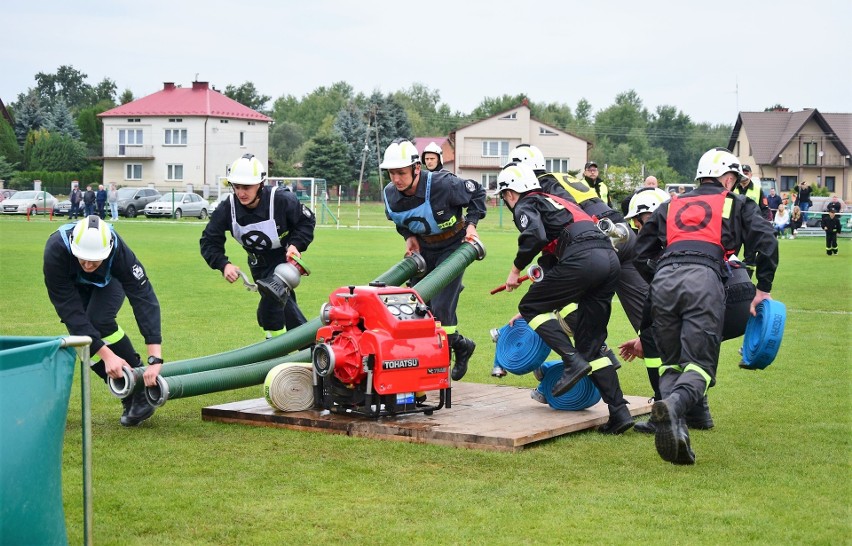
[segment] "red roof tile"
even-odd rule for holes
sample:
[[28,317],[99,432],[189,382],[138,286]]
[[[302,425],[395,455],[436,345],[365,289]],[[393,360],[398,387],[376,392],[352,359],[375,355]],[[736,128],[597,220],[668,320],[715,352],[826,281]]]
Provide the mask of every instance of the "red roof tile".
[[241,119],[270,122],[271,118],[247,107],[209,87],[207,82],[193,82],[192,88],[180,88],[171,83],[164,84],[164,89],[150,95],[101,113],[98,117],[153,116],[206,116],[236,119]]

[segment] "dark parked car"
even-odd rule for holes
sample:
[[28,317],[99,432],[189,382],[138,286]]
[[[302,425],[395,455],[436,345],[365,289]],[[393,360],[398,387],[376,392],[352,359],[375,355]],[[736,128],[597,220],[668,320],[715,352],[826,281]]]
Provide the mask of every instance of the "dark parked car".
[[161,197],[160,191],[150,188],[143,188],[125,187],[118,190],[118,212],[120,216],[132,218],[142,213],[148,203],[155,201]]

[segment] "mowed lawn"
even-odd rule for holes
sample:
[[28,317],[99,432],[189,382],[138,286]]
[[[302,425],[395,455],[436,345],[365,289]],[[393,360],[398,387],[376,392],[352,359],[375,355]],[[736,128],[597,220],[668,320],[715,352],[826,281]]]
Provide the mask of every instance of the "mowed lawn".
[[[738,340],[724,343],[717,385],[709,394],[716,429],[691,433],[698,464],[680,468],[660,460],[651,437],[631,431],[617,438],[584,431],[543,442],[516,454],[347,437],[314,432],[202,422],[202,407],[263,396],[260,386],[170,401],[140,428],[126,429],[117,424],[121,406],[93,374],[94,535],[96,544],[199,544],[848,544],[852,541],[850,491],[852,288],[852,243],[842,238],[839,256],[826,257],[822,237],[780,241],[781,263],[771,296],[787,304],[787,328],[777,361],[764,371],[739,370]],[[256,296],[207,267],[197,249],[204,222],[190,219],[178,221],[140,219],[117,221],[116,228],[145,264],[163,309],[164,356],[167,362],[217,353],[259,342],[262,334],[255,320]],[[299,303],[310,320],[333,289],[350,284],[365,284],[401,260],[405,247],[376,204],[365,204],[359,213],[352,204],[330,210],[343,221],[339,228],[324,221],[304,258],[312,272],[297,289]],[[495,352],[488,330],[502,326],[514,314],[523,290],[491,296],[488,291],[504,282],[514,254],[517,235],[507,211],[491,208],[479,231],[488,257],[468,267],[459,310],[461,332],[478,343],[465,381],[535,387],[532,376],[489,377]],[[66,335],[47,297],[41,272],[44,241],[63,221],[0,216],[0,335]],[[75,375],[65,439],[63,491],[70,544],[82,543],[83,530],[79,369]],[[619,372],[625,394],[651,396],[644,365],[626,362]],[[614,302],[609,341],[613,346],[633,336],[620,305]],[[128,304],[119,317],[140,352],[145,350]],[[231,261],[245,267],[245,253],[230,241]]]

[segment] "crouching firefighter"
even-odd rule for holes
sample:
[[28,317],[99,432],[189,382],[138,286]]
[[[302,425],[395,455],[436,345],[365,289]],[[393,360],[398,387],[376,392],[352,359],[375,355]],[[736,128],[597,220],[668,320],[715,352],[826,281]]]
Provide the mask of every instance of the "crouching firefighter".
[[[509,163],[500,173],[497,179],[500,196],[512,211],[515,224],[519,231],[518,250],[506,281],[507,291],[518,287],[521,272],[540,253],[553,255],[552,259],[539,261],[548,264],[542,281],[532,284],[518,306],[520,314],[551,348],[561,356],[564,364],[563,376],[554,384],[553,396],[562,396],[589,374],[609,409],[609,421],[597,429],[603,434],[621,434],[634,425],[612,360],[600,352],[606,341],[612,299],[619,279],[620,267],[618,258],[609,239],[597,226],[593,219],[577,205],[559,197],[542,192],[535,174],[527,164]],[[570,303],[577,304],[577,320],[574,332],[576,348],[562,326],[558,311]]]
[[[387,170],[391,182],[383,189],[386,217],[396,225],[396,230],[405,240],[406,254],[420,253],[426,262],[425,276],[445,260],[469,238],[477,238],[476,223],[486,216],[485,191],[478,182],[462,179],[445,170],[432,172],[422,168],[419,153],[409,140],[397,139],[386,148],[380,168]],[[463,289],[461,273],[427,303],[447,333],[455,358],[450,377],[457,382],[466,374],[469,360],[476,347],[474,341],[459,334],[456,310],[460,294]]]
[[[126,297],[130,301],[139,330],[147,346],[148,366],[143,375],[146,386],[154,386],[163,363],[160,306],[146,271],[133,252],[108,224],[94,214],[75,223],[63,225],[48,238],[44,251],[43,272],[48,295],[60,319],[65,325],[70,335],[91,337],[92,370],[106,382],[109,378],[122,379],[124,367],[137,368],[143,365],[129,338],[117,322],[117,315]],[[123,410],[119,424],[129,427],[135,426],[153,415],[155,408],[147,403],[144,389],[139,389],[135,394],[122,400]]]
[[276,268],[292,259],[298,260],[313,240],[316,220],[313,212],[299,201],[295,193],[264,184],[266,173],[260,161],[253,154],[244,154],[231,165],[227,179],[234,192],[216,208],[200,239],[200,253],[211,268],[222,272],[224,278],[231,284],[241,277],[241,270],[231,262],[225,253],[226,233],[230,232],[234,239],[246,250],[251,273],[261,294],[257,310],[257,322],[269,339],[308,322],[297,303],[294,283],[284,283],[284,275],[276,274]]

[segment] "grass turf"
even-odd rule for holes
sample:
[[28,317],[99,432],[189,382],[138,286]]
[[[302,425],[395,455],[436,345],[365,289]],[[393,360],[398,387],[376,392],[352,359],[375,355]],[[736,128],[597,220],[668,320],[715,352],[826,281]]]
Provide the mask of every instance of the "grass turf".
[[[267,428],[201,422],[201,407],[262,396],[260,386],[170,401],[142,426],[129,430],[117,425],[121,406],[93,376],[94,537],[100,544],[392,544],[604,544],[625,543],[743,544],[850,543],[850,334],[852,330],[852,245],[841,239],[839,256],[826,257],[822,238],[781,240],[781,262],[772,295],[788,307],[785,337],[777,361],[763,372],[738,369],[737,340],[723,344],[718,385],[709,392],[716,429],[691,433],[698,463],[693,467],[677,467],[660,461],[651,437],[632,432],[616,438],[585,432],[547,441],[515,455]],[[163,307],[164,356],[169,361],[211,354],[248,345],[262,339],[254,316],[257,296],[224,281],[202,261],[197,248],[204,221],[120,220],[115,227],[145,264]],[[364,204],[359,215],[351,204],[341,209],[342,228],[319,226],[314,243],[304,256],[313,273],[297,289],[300,305],[310,320],[337,286],[366,283],[400,260],[404,246],[376,204]],[[494,352],[488,329],[506,324],[524,290],[491,296],[487,291],[504,282],[515,249],[516,233],[507,214],[492,209],[478,231],[489,255],[468,267],[459,309],[460,331],[479,344],[464,381],[535,386],[531,376],[490,378]],[[4,335],[66,335],[45,294],[41,271],[43,241],[60,223],[14,217],[0,217],[0,331]],[[67,422],[63,468],[63,492],[70,543],[81,543],[83,517],[79,375],[77,370]],[[643,365],[631,362],[618,372],[626,394],[651,396]],[[617,302],[609,325],[612,346],[633,336]],[[145,351],[128,304],[119,318],[138,348]],[[245,253],[229,241],[230,259],[245,267]]]

